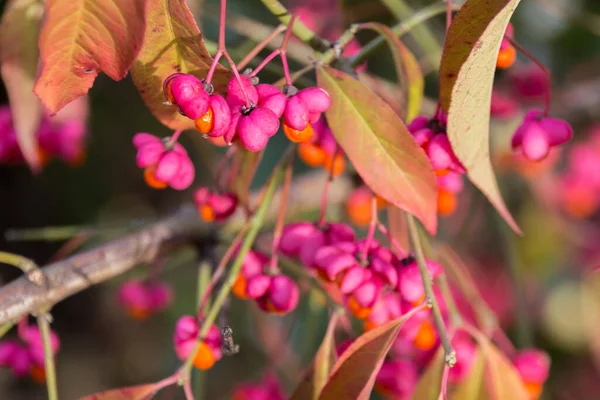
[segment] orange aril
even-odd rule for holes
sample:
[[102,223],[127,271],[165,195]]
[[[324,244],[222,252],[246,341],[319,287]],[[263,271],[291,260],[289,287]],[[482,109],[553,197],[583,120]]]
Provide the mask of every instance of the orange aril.
[[233,286],[232,287],[232,291],[238,298],[245,299],[247,298],[246,288],[247,284],[247,281],[245,277],[241,274],[239,274],[235,281]]
[[348,301],[348,307],[352,314],[357,318],[363,320],[361,319],[366,319],[370,314],[372,309],[367,307],[362,306],[354,297],[350,297]]
[[200,214],[203,220],[207,222],[213,222],[215,219],[215,214],[213,209],[207,204],[203,204],[200,210]]
[[350,198],[346,203],[346,211],[350,220],[357,225],[368,225],[372,218],[372,206],[369,197],[362,197],[360,198]]
[[438,213],[442,216],[448,216],[454,213],[457,207],[457,198],[455,194],[441,188],[438,192],[437,205]]
[[133,318],[141,321],[147,319],[151,314],[150,310],[149,310],[145,308],[137,307],[132,307],[127,309],[128,312]]
[[320,166],[324,164],[326,157],[324,150],[319,146],[313,143],[300,143],[297,149],[299,157],[308,165],[312,167]]
[[37,365],[34,364],[31,368],[31,369],[30,373],[32,378],[36,383],[43,384],[46,382],[46,375],[44,367]]
[[496,65],[498,69],[506,69],[510,67],[515,63],[516,59],[516,50],[513,46],[509,46],[499,52]]
[[162,189],[167,188],[168,184],[157,179],[156,178],[154,174],[155,173],[156,165],[151,165],[144,170],[144,179],[147,184],[151,187],[157,189]]
[[324,166],[326,171],[330,173],[335,177],[339,176],[343,172],[345,168],[345,160],[343,155],[337,154],[334,159],[330,156],[326,156]]
[[306,127],[302,130],[297,130],[292,128],[284,122],[283,125],[283,130],[286,135],[290,141],[297,143],[305,143],[310,141],[314,134],[314,130],[309,122]]
[[435,344],[437,340],[435,329],[429,321],[423,321],[420,326],[416,336],[413,341],[416,347],[422,350],[426,351],[431,349]]
[[530,400],[537,400],[541,396],[542,390],[542,385],[538,383],[532,382],[527,383],[526,381],[525,386],[525,387],[529,395]]
[[194,121],[196,128],[203,134],[207,134],[213,130],[214,126],[214,113],[211,106],[209,107],[207,112],[203,116],[199,118]]
[[194,357],[193,363],[195,367],[202,370],[206,370],[212,367],[216,361],[213,353],[209,346],[205,342],[201,342],[196,353]]

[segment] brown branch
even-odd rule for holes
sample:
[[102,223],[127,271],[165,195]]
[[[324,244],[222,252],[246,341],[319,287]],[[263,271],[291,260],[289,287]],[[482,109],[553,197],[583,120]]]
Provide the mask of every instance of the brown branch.
[[[43,269],[46,278],[43,284],[34,283],[25,275],[0,288],[0,325],[10,321],[14,321],[25,314],[34,314],[41,310],[47,309],[60,301],[89,287],[120,275],[140,264],[150,262],[160,254],[165,254],[177,247],[200,239],[208,233],[208,225],[201,220],[193,206],[188,204],[170,216],[127,235],[71,257],[46,265]],[[298,214],[317,209],[320,205],[320,196],[314,195],[323,187],[327,176],[322,172],[315,172],[296,179],[290,191],[288,209]],[[346,197],[351,185],[349,179],[337,178],[330,188],[330,204],[340,204]],[[243,214],[239,214],[224,228],[231,231],[242,224]],[[280,196],[276,196],[267,218],[275,219]]]

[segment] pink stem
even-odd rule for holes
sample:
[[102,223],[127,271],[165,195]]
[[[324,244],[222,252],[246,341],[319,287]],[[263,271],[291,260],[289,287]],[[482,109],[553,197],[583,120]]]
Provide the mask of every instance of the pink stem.
[[281,47],[281,56],[282,64],[284,71],[285,80],[287,85],[292,85],[292,82],[289,70],[288,62],[287,57],[287,48],[290,37],[291,37],[293,25],[296,19],[296,15],[292,15],[288,25],[288,28],[284,37]]
[[212,62],[209,70],[205,79],[206,84],[207,83],[211,83],[214,72],[218,64],[220,59],[223,55],[223,51],[222,49],[218,49]]
[[449,368],[447,364],[445,362],[444,366],[441,385],[440,392],[438,399],[439,400],[447,400],[447,386],[448,382]]
[[251,102],[248,95],[244,85],[243,84],[239,73],[234,62],[227,51],[223,49],[223,56],[225,57],[229,64],[235,77],[239,84],[243,94],[246,104],[247,109],[251,109],[254,105]]
[[221,160],[217,168],[217,170],[215,174],[215,185],[218,189],[219,188],[220,182],[221,177],[229,160],[233,157],[237,150],[237,146],[232,146],[227,149],[225,156],[221,159]]
[[268,36],[255,46],[255,48],[248,53],[237,65],[237,69],[241,70],[253,59],[257,56],[259,52],[263,49],[279,34],[287,28],[283,25],[279,25],[278,27],[271,32]]
[[446,19],[446,31],[447,33],[449,29],[452,22],[452,15],[453,9],[452,0],[446,0],[447,4]]
[[361,260],[365,261],[367,257],[367,254],[374,236],[378,220],[377,210],[377,206],[376,197],[372,195],[372,215],[366,239],[361,252]]
[[216,269],[209,284],[207,286],[204,292],[198,311],[204,310],[213,288],[220,279],[228,263],[235,253],[236,252],[244,237],[246,229],[244,228],[239,231],[237,235],[230,245]]
[[539,67],[545,74],[547,78],[548,82],[546,89],[545,104],[544,115],[548,116],[551,98],[551,71],[538,59],[531,53],[512,38],[506,35],[503,37],[508,40],[511,44],[513,46],[522,53]]
[[396,250],[399,256],[402,258],[406,257],[408,254],[400,245],[398,241],[393,237],[387,228],[381,221],[377,221],[377,225],[380,232],[387,236],[389,241]]
[[257,75],[263,68],[277,56],[281,54],[281,50],[280,49],[276,49],[267,56],[252,72],[250,76],[253,77]]
[[184,384],[183,386],[185,395],[186,396],[186,400],[193,400],[195,399],[191,388],[191,380],[189,379],[187,379]]
[[176,372],[176,373],[160,381],[156,382],[153,386],[154,391],[157,392],[163,389],[176,383],[179,378],[179,372]]
[[292,85],[292,81],[291,76],[289,70],[288,62],[286,52],[282,50],[281,55],[281,59],[284,72],[284,76],[285,78],[286,84],[291,86]]
[[172,144],[174,144],[176,143],[178,139],[181,135],[183,131],[184,130],[178,130],[174,132],[170,140]]

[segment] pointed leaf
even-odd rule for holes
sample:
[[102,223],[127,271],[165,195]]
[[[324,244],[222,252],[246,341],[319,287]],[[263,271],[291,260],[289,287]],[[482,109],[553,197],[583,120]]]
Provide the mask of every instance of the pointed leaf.
[[347,74],[329,67],[320,67],[317,71],[318,84],[330,94],[332,101],[331,107],[326,113],[327,120],[336,139],[366,184],[376,193],[392,204],[416,216],[431,233],[435,233],[437,225],[437,181],[430,162],[424,152],[413,139],[406,126],[389,105],[368,88]]
[[454,19],[448,32],[444,48],[440,70],[440,101],[443,108],[448,114],[447,132],[454,152],[465,167],[470,180],[481,190],[515,232],[522,233],[508,210],[502,198],[491,164],[489,152],[489,134],[491,95],[497,56],[509,20],[520,0],[467,0]]
[[114,389],[85,396],[78,400],[145,400],[150,398],[156,391],[156,384],[145,384],[147,385],[142,385],[124,388]]
[[[170,75],[177,72],[190,73],[200,78],[204,78],[210,66],[212,59],[206,48],[200,31],[187,5],[185,0],[148,0],[148,6],[147,27],[143,46],[137,59],[132,68],[132,78],[147,106],[156,118],[162,123],[172,129],[194,129],[194,122],[178,113],[177,107],[163,104],[165,100],[163,92],[163,81]],[[218,65],[212,82],[216,91],[220,93],[225,91],[227,81],[231,75],[224,67]]]
[[367,332],[358,337],[342,354],[334,366],[331,375],[318,400],[368,400],[377,375],[385,357],[403,325],[407,320],[424,307],[416,307],[401,317]]
[[382,78],[368,73],[357,71],[358,79],[386,102],[401,118],[404,117],[406,100],[404,95],[398,88],[397,84],[393,82],[385,80]]
[[479,345],[479,350],[481,355],[485,361],[485,384],[483,390],[486,395],[482,398],[497,399],[528,400],[530,397],[526,388],[517,371],[512,364],[502,352],[495,346],[490,341],[485,335],[478,331],[473,333]]
[[403,82],[407,93],[407,107],[405,119],[409,122],[420,114],[424,92],[424,80],[422,71],[417,60],[413,54],[402,42],[392,30],[388,26],[378,23],[364,23],[359,26],[364,29],[371,29],[376,31],[388,41],[394,61],[399,83]]
[[439,348],[434,357],[430,362],[420,379],[413,393],[412,398],[414,400],[437,400],[440,393],[441,384],[444,365],[444,354],[443,349]]
[[461,382],[450,386],[448,390],[448,396],[450,400],[477,400],[483,384],[484,380],[484,370],[485,364],[484,359],[480,352],[476,351],[468,376]]
[[6,6],[0,25],[0,72],[9,97],[12,116],[19,146],[26,161],[35,172],[41,169],[36,136],[42,116],[42,108],[39,100],[33,92],[34,83],[37,70],[39,54],[38,45],[38,39],[44,7],[42,2],[38,0],[11,0]]
[[340,315],[336,313],[330,319],[326,333],[316,355],[311,368],[304,377],[291,396],[289,400],[298,400],[317,399],[329,376],[332,367],[337,360],[337,356],[334,337],[335,329]]
[[103,72],[115,81],[125,77],[140,49],[144,38],[146,7],[147,0],[115,0],[103,2],[88,0],[46,0],[46,14],[39,41],[42,64],[41,73],[33,89],[47,107],[54,113],[78,97],[85,94],[91,88],[98,73]]

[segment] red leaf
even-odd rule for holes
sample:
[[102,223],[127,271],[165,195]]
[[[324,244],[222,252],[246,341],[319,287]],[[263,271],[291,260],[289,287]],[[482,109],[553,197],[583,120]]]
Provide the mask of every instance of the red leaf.
[[457,14],[451,25],[446,38],[440,70],[440,101],[443,108],[448,114],[447,134],[456,155],[465,167],[470,180],[481,190],[515,232],[522,233],[508,210],[501,196],[491,164],[489,152],[489,132],[491,96],[498,52],[509,20],[520,0],[468,0]]
[[437,225],[437,181],[430,162],[424,152],[416,143],[405,125],[388,104],[369,89],[346,73],[327,67],[321,67],[316,71],[319,86],[327,90],[333,102],[326,115],[334,136],[366,184],[376,193],[392,204],[416,216],[431,233],[435,233]]
[[[202,36],[192,14],[184,0],[148,0],[148,6],[147,27],[143,46],[131,72],[133,80],[146,104],[155,117],[162,123],[172,129],[194,129],[194,122],[180,114],[175,106],[164,105],[163,82],[169,75],[177,72],[190,73],[200,78],[204,78],[212,62],[212,58],[205,47]],[[216,92],[224,92],[231,73],[218,64],[212,82],[215,87]]]
[[82,397],[78,400],[145,400],[151,397],[156,391],[156,384],[146,384],[137,386],[115,389],[97,393]]
[[395,340],[400,329],[407,320],[423,307],[416,307],[401,317],[367,332],[357,338],[341,356],[334,366],[328,382],[321,393],[319,400],[368,400],[376,378],[376,377],[388,351]]
[[6,6],[0,25],[0,72],[9,96],[11,112],[19,146],[26,161],[34,171],[39,171],[41,167],[38,152],[37,140],[36,136],[42,116],[42,108],[39,100],[33,92],[34,83],[38,64],[39,53],[37,44],[44,5],[37,0],[11,0]]
[[33,90],[52,112],[56,112],[76,98],[85,94],[91,88],[98,73],[103,72],[114,80],[119,80],[126,76],[140,49],[144,38],[146,7],[147,0],[115,0],[102,2],[85,0],[46,0],[47,10],[39,42],[42,64],[42,70]]

